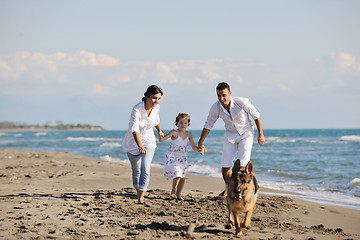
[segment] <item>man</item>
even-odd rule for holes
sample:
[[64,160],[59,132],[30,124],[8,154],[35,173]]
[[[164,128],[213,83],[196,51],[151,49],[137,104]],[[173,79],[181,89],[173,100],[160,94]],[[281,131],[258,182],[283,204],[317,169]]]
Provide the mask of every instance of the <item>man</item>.
[[206,149],[203,143],[218,118],[223,119],[226,131],[224,135],[224,141],[222,157],[221,159],[222,173],[223,178],[226,184],[232,173],[231,168],[237,153],[241,163],[241,167],[245,168],[250,159],[253,142],[254,130],[253,125],[249,117],[249,115],[254,119],[258,132],[257,142],[261,147],[265,142],[265,138],[263,133],[260,115],[258,111],[250,102],[248,98],[232,97],[231,94],[230,87],[227,83],[223,82],[217,85],[216,89],[218,101],[214,103],[210,109],[208,117],[203,129],[197,146],[204,152]]

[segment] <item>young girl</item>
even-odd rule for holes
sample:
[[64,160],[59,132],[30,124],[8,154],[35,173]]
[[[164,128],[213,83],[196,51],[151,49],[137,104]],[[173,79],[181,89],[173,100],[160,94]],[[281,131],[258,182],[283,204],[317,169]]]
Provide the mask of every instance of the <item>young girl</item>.
[[177,117],[175,122],[178,129],[170,131],[168,134],[163,137],[159,136],[159,141],[162,142],[166,140],[171,137],[170,145],[166,154],[165,167],[165,171],[164,175],[166,179],[173,179],[171,195],[175,197],[179,200],[184,200],[181,196],[181,192],[184,186],[186,173],[186,169],[190,166],[187,160],[187,156],[188,150],[187,151],[188,142],[190,142],[191,146],[194,151],[199,152],[198,148],[195,144],[193,138],[192,133],[186,130],[190,123],[190,116],[185,113],[179,113]]

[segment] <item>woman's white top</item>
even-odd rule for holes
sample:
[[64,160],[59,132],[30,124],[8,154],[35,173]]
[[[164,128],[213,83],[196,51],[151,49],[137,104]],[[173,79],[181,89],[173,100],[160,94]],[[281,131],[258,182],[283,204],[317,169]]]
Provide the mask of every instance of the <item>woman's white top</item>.
[[143,147],[147,147],[156,148],[156,139],[153,128],[160,123],[159,110],[160,112],[160,106],[161,105],[157,104],[148,117],[147,113],[145,109],[145,105],[143,101],[136,104],[132,110],[130,118],[128,130],[123,142],[123,149],[128,152],[134,155],[139,155],[140,153],[137,145],[135,141],[132,132],[138,132],[140,136],[141,144],[142,142]]

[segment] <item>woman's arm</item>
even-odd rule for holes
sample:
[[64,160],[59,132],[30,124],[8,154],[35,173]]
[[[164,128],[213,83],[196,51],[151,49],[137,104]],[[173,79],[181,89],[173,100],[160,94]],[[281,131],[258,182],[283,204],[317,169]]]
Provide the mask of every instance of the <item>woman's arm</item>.
[[143,147],[140,137],[140,134],[139,133],[135,131],[135,132],[132,133],[135,141],[137,145],[140,152],[140,154],[145,154],[147,153],[146,148]]
[[162,138],[165,134],[163,131],[163,129],[162,131],[159,124],[154,127],[157,129],[159,137],[161,136]]

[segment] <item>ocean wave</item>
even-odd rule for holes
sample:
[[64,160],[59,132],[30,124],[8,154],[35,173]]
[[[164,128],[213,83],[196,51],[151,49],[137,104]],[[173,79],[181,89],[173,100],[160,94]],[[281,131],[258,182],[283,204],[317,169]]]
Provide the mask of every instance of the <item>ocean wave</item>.
[[[130,164],[130,161],[127,159],[114,158],[108,155],[104,155],[106,156],[102,156],[101,155],[100,160],[116,163],[121,163]],[[151,163],[151,167],[159,168],[163,168],[164,166],[162,164],[156,163]]]
[[119,138],[100,138],[84,137],[67,137],[66,140],[69,141],[88,141],[92,142],[97,141],[120,141],[123,139]]
[[267,136],[266,141],[271,142],[283,143],[290,142],[296,142],[296,139],[285,139],[278,137],[268,137]]
[[24,136],[20,133],[6,132],[0,132],[0,136],[6,136],[19,137]]
[[296,139],[298,138],[287,139],[279,137],[266,137],[266,141],[272,143],[270,142],[283,143],[294,143],[299,142],[314,143],[318,143],[318,141],[317,140],[309,139]]
[[122,145],[122,144],[115,142],[106,142],[108,143],[104,143],[99,146],[101,147],[121,147]]
[[123,160],[119,158],[112,158],[111,156],[107,155],[100,157],[100,160],[108,161],[109,162],[124,163],[130,163],[129,160]]
[[48,134],[45,132],[39,132],[34,134],[36,136],[44,136]]
[[0,136],[8,136],[19,137],[24,136],[20,133],[16,133],[6,132],[0,132]]
[[349,141],[360,142],[360,135],[346,135],[341,137],[340,136],[339,140],[344,141]]
[[265,180],[260,177],[256,179],[258,180],[260,186],[266,188],[277,190],[284,190],[289,191],[296,192],[296,190],[305,188],[305,184],[302,183],[290,182],[289,181],[285,182],[273,181]]
[[0,144],[3,145],[16,143],[18,141],[12,140],[10,140],[0,139]]
[[[262,181],[262,179],[258,179],[260,187],[262,187],[277,190],[286,191],[289,193],[278,193],[278,195],[289,196],[319,203],[332,205],[344,207],[353,209],[360,210],[359,198],[354,194],[347,194],[340,190],[336,189],[332,189],[322,188],[318,186],[302,184],[291,182],[284,182],[284,183],[269,181]],[[273,194],[277,193],[270,193]]]
[[280,171],[281,170],[268,170],[269,173],[274,176],[279,177],[295,178],[302,178],[302,176],[292,173]]
[[360,186],[360,178],[354,178],[348,185],[348,186],[350,189],[359,188]]
[[207,165],[205,165],[191,164],[191,165],[188,169],[188,173],[203,175],[208,176],[219,178],[221,178],[221,173],[219,169],[218,168],[214,168]]

